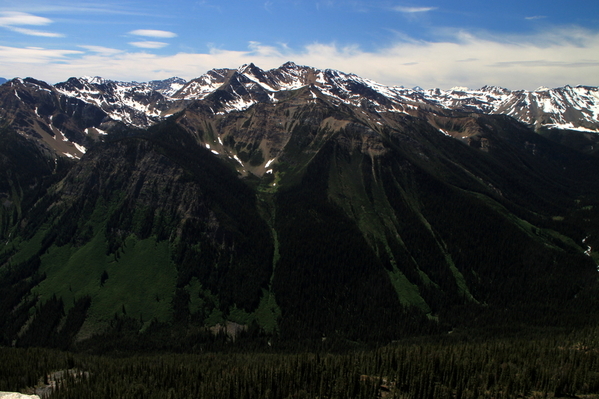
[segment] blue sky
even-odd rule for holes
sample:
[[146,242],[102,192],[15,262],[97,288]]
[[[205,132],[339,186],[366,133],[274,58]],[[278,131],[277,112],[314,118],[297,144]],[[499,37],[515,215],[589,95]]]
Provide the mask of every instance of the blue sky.
[[175,76],[192,79],[213,68],[234,68],[251,61],[263,69],[274,68],[290,60],[303,65],[337,69],[390,85],[421,86],[425,88],[463,86],[474,88],[489,84],[515,89],[533,89],[539,86],[555,87],[571,84],[599,85],[599,3],[595,0],[545,1],[530,0],[476,1],[405,1],[269,0],[201,1],[169,0],[80,1],[0,0],[0,76],[7,78],[31,76],[54,83],[76,76],[93,75],[111,79],[144,81]]

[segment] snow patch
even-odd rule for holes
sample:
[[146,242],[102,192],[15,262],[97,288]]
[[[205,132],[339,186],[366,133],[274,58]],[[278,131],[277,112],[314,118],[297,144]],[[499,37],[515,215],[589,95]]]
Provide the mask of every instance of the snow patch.
[[226,107],[227,111],[243,111],[249,108],[253,105],[256,104],[256,101],[247,101],[241,97],[236,98],[238,99],[232,101],[226,102]]
[[545,127],[552,128],[568,130],[572,130],[591,133],[598,134],[599,134],[599,130],[580,127],[575,126],[572,122],[567,122],[569,123],[555,124],[549,124],[545,125]]
[[276,158],[272,158],[274,159],[271,159],[265,164],[265,168],[268,168],[272,163],[273,162],[274,162]]
[[242,167],[244,166],[243,162],[236,156],[238,155],[233,155],[233,158],[238,162],[239,162]]
[[74,142],[73,141],[74,146],[82,153],[86,153],[86,147],[85,147]]
[[99,135],[105,135],[109,134],[107,132],[95,127],[91,128],[87,127],[89,128],[85,128],[84,131],[85,134],[88,135],[92,133],[92,130],[90,129],[94,129],[97,133]]

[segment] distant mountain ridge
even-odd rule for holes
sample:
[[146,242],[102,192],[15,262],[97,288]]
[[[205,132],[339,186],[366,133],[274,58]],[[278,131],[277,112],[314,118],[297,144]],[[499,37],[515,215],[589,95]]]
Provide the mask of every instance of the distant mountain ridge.
[[[542,88],[533,91],[511,90],[487,85],[475,91],[460,87],[447,90],[386,86],[358,76],[330,69],[322,70],[288,62],[280,67],[265,71],[252,64],[244,65],[236,69],[214,69],[195,79],[188,81],[177,77],[144,83],[111,81],[98,77],[73,78],[52,86],[32,79],[13,79],[0,89],[0,118],[14,120],[9,111],[14,106],[7,106],[6,102],[26,101],[18,96],[27,97],[29,106],[24,108],[32,123],[22,127],[24,135],[39,136],[39,128],[52,134],[57,128],[54,121],[36,114],[36,101],[34,93],[45,91],[52,93],[58,103],[66,104],[76,100],[96,108],[95,114],[104,113],[105,118],[89,120],[79,125],[79,131],[64,135],[67,144],[60,146],[42,137],[46,146],[59,155],[79,157],[94,138],[116,123],[142,128],[147,128],[182,110],[191,102],[204,99],[218,91],[228,93],[221,112],[242,111],[258,103],[275,103],[288,92],[308,87],[313,97],[326,96],[341,104],[368,107],[379,112],[393,112],[417,115],[423,112],[441,114],[449,110],[487,114],[499,114],[508,115],[539,130],[557,129],[589,133],[599,133],[599,88],[590,86],[564,87],[552,89]],[[452,137],[461,138],[459,134],[447,131]],[[70,144],[73,149],[62,148]]]

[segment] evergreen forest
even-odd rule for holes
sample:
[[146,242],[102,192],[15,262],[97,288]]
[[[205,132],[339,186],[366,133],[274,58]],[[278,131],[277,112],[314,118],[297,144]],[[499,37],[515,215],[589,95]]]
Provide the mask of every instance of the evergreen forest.
[[243,346],[230,343],[215,351],[211,350],[195,354],[159,353],[148,354],[117,352],[104,356],[36,348],[0,348],[0,391],[19,391],[49,398],[209,398],[213,399],[290,398],[404,398],[422,399],[527,398],[599,398],[599,332],[595,327],[574,331],[555,330],[499,331],[486,330],[463,332],[456,331],[447,335],[407,339],[375,349],[357,348],[339,351],[323,350],[327,346],[311,351],[268,348],[256,352],[248,351]]

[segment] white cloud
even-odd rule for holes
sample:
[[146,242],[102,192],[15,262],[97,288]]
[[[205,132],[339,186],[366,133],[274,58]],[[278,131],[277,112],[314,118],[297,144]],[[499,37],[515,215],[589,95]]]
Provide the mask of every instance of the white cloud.
[[22,34],[33,36],[46,37],[64,37],[64,35],[59,33],[50,32],[35,30],[24,28],[13,27],[9,27],[7,28],[11,30]]
[[0,47],[0,76],[32,76],[50,82],[64,81],[71,76],[97,75],[112,79],[143,81],[178,76],[188,79],[196,78],[212,68],[235,68],[245,63],[253,62],[263,69],[274,68],[290,60],[299,64],[336,69],[374,80],[384,84],[395,85],[448,88],[459,86],[477,88],[486,84],[502,86],[512,89],[534,89],[540,86],[554,87],[581,84],[599,86],[599,32],[576,28],[555,28],[524,36],[496,36],[458,32],[438,42],[401,41],[377,51],[365,51],[353,46],[341,47],[331,44],[315,43],[297,50],[283,45],[272,46],[252,41],[245,51],[213,49],[206,53],[181,53],[165,56],[139,52],[96,51],[91,47],[82,47],[95,53],[63,50],[25,49]]
[[8,11],[6,12],[0,12],[0,26],[4,26],[25,25],[34,25],[38,26],[50,24],[53,21],[47,18],[36,16],[31,14],[20,12],[12,12]]
[[64,37],[64,35],[58,33],[42,31],[18,27],[23,25],[30,26],[40,26],[47,25],[53,22],[53,21],[47,18],[34,15],[28,13],[7,11],[8,12],[0,12],[0,26],[15,32],[27,35],[45,37]]
[[535,15],[537,16],[533,16],[525,17],[526,20],[532,20],[543,19],[547,17],[543,15]]
[[129,32],[130,34],[140,36],[158,38],[172,38],[177,37],[177,34],[173,32],[168,31],[158,30],[138,29],[140,30],[136,30]]
[[141,41],[139,42],[130,42],[129,44],[136,47],[142,48],[153,49],[157,49],[162,48],[168,46],[168,43],[152,41]]
[[248,44],[249,50],[254,54],[258,56],[279,58],[283,56],[283,52],[289,48],[285,45],[281,45],[282,48],[278,48],[274,46],[270,46],[264,45],[258,42],[252,41]]
[[[49,63],[56,62],[63,62],[70,56],[84,54],[80,51],[68,50],[53,50],[36,47],[19,48],[3,46],[0,46],[0,57],[3,61],[0,70],[0,76],[24,76],[23,72],[28,76],[32,76],[36,77],[36,75],[27,72],[28,70],[41,72],[47,67]],[[37,69],[37,65],[41,65],[42,70]]]
[[397,6],[393,8],[396,11],[404,13],[420,13],[425,12],[432,11],[437,9],[437,7],[409,7]]

